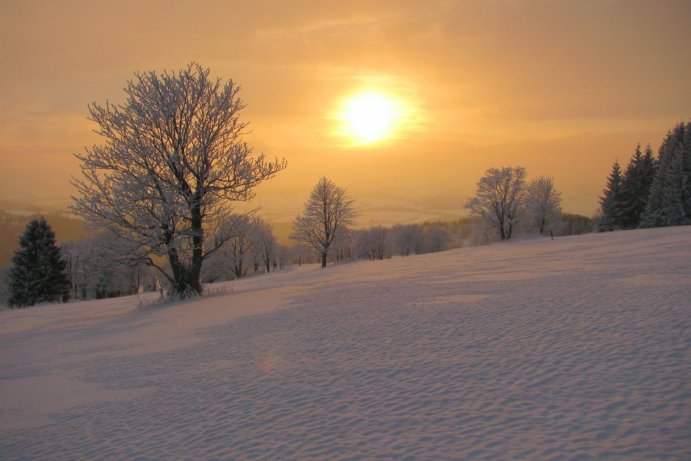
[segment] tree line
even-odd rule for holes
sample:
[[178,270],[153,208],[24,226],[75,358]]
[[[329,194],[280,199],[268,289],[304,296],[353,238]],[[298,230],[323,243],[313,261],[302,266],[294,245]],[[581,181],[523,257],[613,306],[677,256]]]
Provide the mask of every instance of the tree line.
[[668,132],[655,157],[649,144],[642,153],[639,144],[623,171],[618,161],[614,162],[600,201],[600,210],[597,218],[598,230],[603,231],[684,225],[691,224],[691,122],[678,124]]
[[354,230],[349,228],[355,216],[354,202],[343,189],[325,177],[321,178],[312,190],[302,213],[293,220],[295,231],[291,238],[297,242],[296,248],[306,248],[318,254],[323,268],[329,259],[337,261],[355,259],[381,260],[395,255],[404,256],[441,251],[461,247],[467,244],[482,244],[497,240],[509,240],[517,233],[538,233],[542,235],[567,235],[584,233],[593,231],[593,221],[589,218],[573,214],[561,213],[561,194],[557,191],[552,178],[540,177],[530,181],[526,181],[527,173],[524,167],[489,168],[478,182],[476,194],[465,204],[472,212],[471,217],[449,222],[432,222],[420,224],[397,225],[389,227],[375,226],[366,229]]

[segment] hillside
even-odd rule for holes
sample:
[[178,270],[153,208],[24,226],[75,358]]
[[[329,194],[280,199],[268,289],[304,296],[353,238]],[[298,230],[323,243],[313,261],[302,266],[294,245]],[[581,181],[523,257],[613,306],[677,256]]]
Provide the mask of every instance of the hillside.
[[691,459],[691,226],[521,241],[376,262],[358,262],[319,270],[314,265],[211,287],[218,294],[178,304],[158,305],[134,297],[0,312],[0,451],[5,459],[436,459]]

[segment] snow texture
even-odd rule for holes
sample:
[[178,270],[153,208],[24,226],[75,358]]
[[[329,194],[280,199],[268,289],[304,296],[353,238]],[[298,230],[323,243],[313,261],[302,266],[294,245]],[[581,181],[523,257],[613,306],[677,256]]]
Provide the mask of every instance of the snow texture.
[[24,459],[238,459],[314,460],[337,459],[447,459],[484,460],[691,459],[691,227],[678,227],[514,242],[383,261],[346,264],[321,270],[311,266],[227,284],[234,292],[170,305],[139,306],[137,297],[0,312],[0,457],[5,460]]

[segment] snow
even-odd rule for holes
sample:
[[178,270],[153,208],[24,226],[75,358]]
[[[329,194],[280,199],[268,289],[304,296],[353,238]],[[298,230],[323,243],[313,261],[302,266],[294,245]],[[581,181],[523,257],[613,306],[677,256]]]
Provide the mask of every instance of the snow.
[[0,454],[3,459],[479,459],[691,459],[691,226],[522,241],[383,261],[345,264],[321,270],[314,265],[214,287],[220,294],[178,304],[152,305],[135,297],[0,312]]

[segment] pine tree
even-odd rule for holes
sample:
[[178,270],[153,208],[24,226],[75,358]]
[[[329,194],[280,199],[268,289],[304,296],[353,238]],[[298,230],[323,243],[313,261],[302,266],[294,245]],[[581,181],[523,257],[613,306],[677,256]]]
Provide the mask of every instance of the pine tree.
[[647,206],[641,221],[641,227],[655,227],[691,224],[691,160],[691,123],[685,124],[681,123],[669,132],[659,151],[659,167],[651,186]]
[[598,227],[599,231],[609,231],[623,228],[623,218],[621,189],[622,185],[621,168],[617,160],[616,161],[608,178],[607,186],[603,191],[603,195],[600,200],[601,208],[601,214]]
[[639,144],[627,166],[621,181],[621,188],[620,195],[622,227],[630,229],[638,227],[642,216],[646,208],[651,185],[655,175],[655,161],[650,146],[647,146],[645,154],[641,153]]
[[43,217],[30,221],[19,241],[20,247],[15,253],[12,259],[13,266],[9,271],[10,293],[9,306],[14,307],[30,306],[42,302],[66,301],[69,296],[69,282],[66,272],[66,262],[62,259],[60,248],[55,245],[55,233]]

